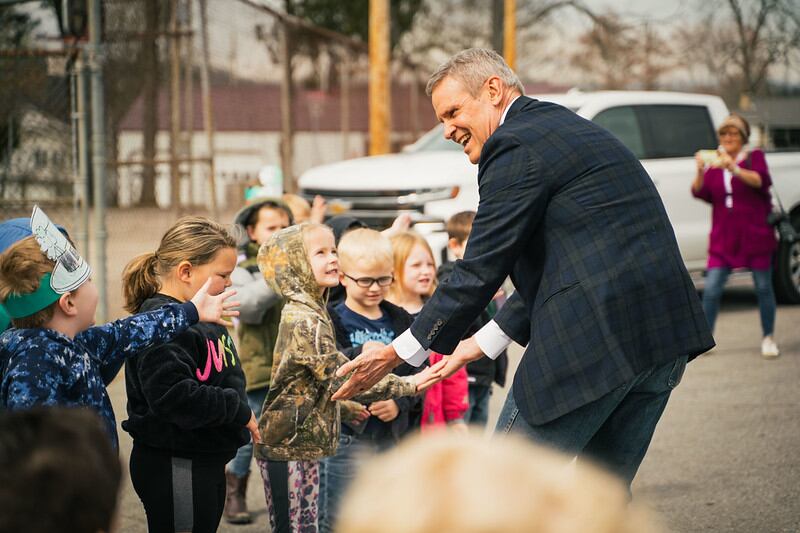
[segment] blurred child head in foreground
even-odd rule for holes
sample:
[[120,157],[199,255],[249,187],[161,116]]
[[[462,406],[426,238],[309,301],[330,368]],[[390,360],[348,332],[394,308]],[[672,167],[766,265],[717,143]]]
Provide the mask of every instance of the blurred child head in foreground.
[[98,416],[87,408],[37,407],[28,410],[0,413],[0,509],[0,531],[38,533],[57,531],[67,531],[77,533],[95,533],[112,531],[121,477],[121,463],[106,434]]
[[569,457],[537,446],[518,437],[509,436],[488,440],[476,434],[463,435],[446,432],[410,438],[391,451],[377,456],[361,470],[345,498],[335,531],[345,533],[435,533],[443,531],[465,533],[511,532],[552,533],[653,533],[661,531],[649,513],[630,503],[626,487],[614,477],[584,462],[571,464]]

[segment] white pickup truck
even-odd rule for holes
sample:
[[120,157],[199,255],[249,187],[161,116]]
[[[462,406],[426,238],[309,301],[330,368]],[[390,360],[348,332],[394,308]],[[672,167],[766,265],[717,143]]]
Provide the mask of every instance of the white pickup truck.
[[[540,95],[535,98],[560,104],[611,131],[639,158],[653,180],[662,198],[674,229],[685,264],[700,285],[705,266],[711,215],[709,205],[692,197],[690,187],[695,171],[693,155],[697,149],[714,149],[718,143],[715,131],[728,112],[724,102],[716,96],[667,92],[608,91],[587,93],[572,91],[565,94]],[[443,138],[441,126],[437,126],[398,154],[359,158],[321,166],[309,170],[298,179],[302,193],[309,197],[319,194],[326,198],[335,211],[345,210],[375,226],[387,226],[399,213],[410,212],[415,222],[415,229],[425,234],[436,252],[444,249],[443,221],[456,212],[476,208],[478,203],[477,166],[470,164],[460,145]],[[800,153],[767,153],[767,160],[776,190],[796,228],[800,228]],[[779,302],[800,303],[800,243],[789,245],[782,243],[775,257],[775,288]]]

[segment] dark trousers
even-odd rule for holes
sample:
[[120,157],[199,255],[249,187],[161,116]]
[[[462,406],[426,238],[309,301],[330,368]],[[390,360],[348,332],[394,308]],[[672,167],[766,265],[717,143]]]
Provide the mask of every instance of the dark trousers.
[[489,403],[492,392],[492,386],[470,384],[468,389],[469,407],[464,418],[467,423],[478,426],[485,427],[488,421]]
[[630,485],[647,451],[657,424],[665,408],[671,392],[680,383],[688,358],[684,356],[664,365],[644,371],[627,383],[596,400],[545,424],[530,425],[520,413],[515,401],[512,387],[500,414],[495,433],[520,433],[536,442],[554,447],[566,453],[585,456],[606,467]]
[[216,460],[203,460],[175,457],[167,452],[134,443],[130,459],[130,474],[133,487],[145,507],[149,533],[168,533],[175,532],[212,533],[217,530],[223,511],[225,499],[225,462]]

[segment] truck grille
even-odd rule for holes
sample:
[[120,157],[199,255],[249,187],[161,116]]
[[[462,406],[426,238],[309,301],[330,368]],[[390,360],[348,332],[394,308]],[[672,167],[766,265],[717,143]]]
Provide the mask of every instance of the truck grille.
[[371,191],[337,190],[306,188],[300,192],[310,203],[316,195],[322,196],[328,202],[328,215],[332,216],[345,213],[360,219],[369,225],[378,228],[388,227],[395,218],[403,213],[410,213],[414,222],[436,222],[440,220],[424,215],[424,207],[427,202],[448,199],[453,196],[453,188],[447,188],[408,190],[389,190]]

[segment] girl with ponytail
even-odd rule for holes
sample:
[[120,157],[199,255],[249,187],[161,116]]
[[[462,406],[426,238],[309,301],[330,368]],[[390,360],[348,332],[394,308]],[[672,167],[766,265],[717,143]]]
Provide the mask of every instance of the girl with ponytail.
[[[144,506],[150,531],[216,531],[223,511],[225,492],[225,465],[251,436],[255,442],[260,442],[256,420],[247,402],[244,376],[231,332],[222,324],[196,324],[166,344],[147,350],[126,362],[127,409],[129,417],[121,426],[134,438],[129,467],[132,483]],[[123,273],[123,289],[127,309],[134,313],[186,301],[201,287],[207,284],[210,295],[220,294],[231,284],[230,276],[236,265],[236,239],[221,225],[201,217],[184,217],[166,232],[155,252],[141,255],[130,262]]]

